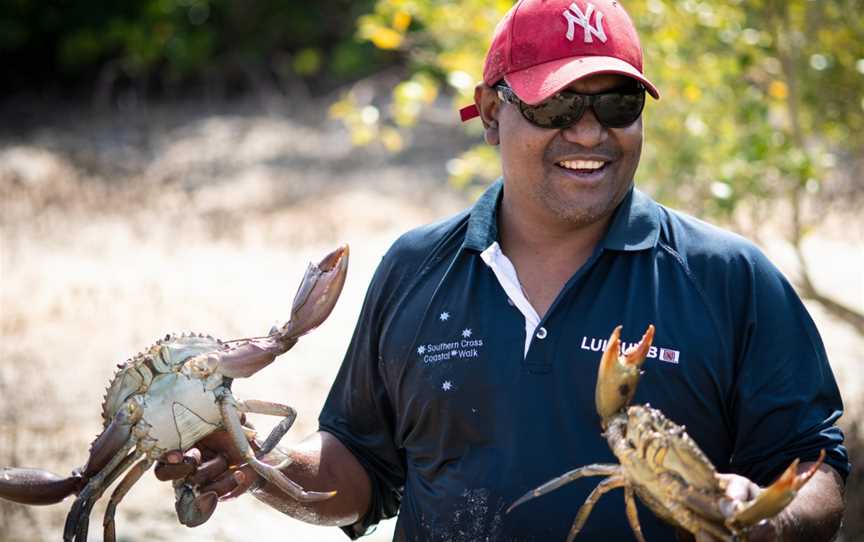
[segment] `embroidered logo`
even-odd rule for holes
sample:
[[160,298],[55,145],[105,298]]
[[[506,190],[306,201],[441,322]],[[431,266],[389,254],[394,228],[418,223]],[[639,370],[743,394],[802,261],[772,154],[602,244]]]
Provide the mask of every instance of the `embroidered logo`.
[[470,328],[463,328],[460,333],[460,337],[455,339],[421,344],[416,347],[416,353],[419,359],[426,364],[452,360],[468,360],[479,357],[482,349],[485,345],[485,341],[481,338],[475,336],[475,332]]
[[663,348],[659,348],[659,360],[675,364],[679,363],[679,351]]
[[[591,2],[586,3],[586,10],[584,13],[574,1],[570,5],[562,14],[568,23],[568,28],[566,36],[569,41],[573,41],[575,37],[575,31],[577,25],[582,27],[584,31],[584,43],[592,43],[595,36],[600,42],[604,43],[608,40],[603,27],[603,13],[597,9]],[[593,14],[595,23],[593,27],[590,21]]]
[[[652,345],[649,349],[648,353],[646,357],[650,359],[657,359],[664,362],[674,364],[679,364],[680,358],[680,351],[672,349],[658,347]],[[600,352],[604,351],[608,343],[608,339],[594,338],[583,336],[580,346],[581,350]],[[622,340],[620,351],[622,354],[628,349],[637,345],[639,343],[627,343]]]

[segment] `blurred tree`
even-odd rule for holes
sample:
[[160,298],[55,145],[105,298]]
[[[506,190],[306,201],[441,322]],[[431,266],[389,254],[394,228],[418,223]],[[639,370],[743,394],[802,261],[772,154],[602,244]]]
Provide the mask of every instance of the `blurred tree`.
[[67,95],[72,89],[101,93],[119,80],[159,90],[229,82],[230,78],[245,80],[245,87],[267,81],[278,86],[299,81],[317,88],[330,87],[367,75],[396,60],[397,56],[353,36],[357,16],[372,9],[375,0],[323,0],[311,3],[252,0],[135,0],[124,2],[101,0],[62,1],[8,0],[0,4],[0,55],[3,59],[4,77],[0,79],[0,93],[55,88]]
[[[626,6],[640,31],[648,74],[661,90],[663,99],[646,107],[646,144],[638,177],[661,201],[699,216],[733,222],[736,227],[758,238],[761,227],[768,223],[781,226],[801,261],[798,287],[803,296],[813,298],[864,334],[864,313],[824,296],[813,285],[801,247],[806,235],[835,209],[859,210],[864,196],[861,175],[864,159],[864,0],[763,0],[720,2],[689,0],[627,0]],[[366,95],[363,102],[350,92],[332,108],[332,115],[345,121],[361,145],[379,140],[390,148],[400,149],[398,128],[413,125],[424,106],[443,89],[454,96],[454,107],[472,103],[473,87],[480,77],[484,55],[494,26],[513,1],[499,0],[378,0],[372,13],[358,19],[358,34],[383,49],[400,51],[410,63],[412,75],[394,89],[391,108],[382,115]],[[452,183],[464,189],[484,185],[499,174],[495,150],[481,145],[448,163]],[[477,123],[467,129],[478,130]]]

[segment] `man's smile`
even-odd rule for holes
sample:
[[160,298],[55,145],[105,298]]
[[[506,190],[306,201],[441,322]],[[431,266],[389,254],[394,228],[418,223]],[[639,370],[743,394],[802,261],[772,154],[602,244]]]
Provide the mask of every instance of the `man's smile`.
[[604,167],[606,163],[605,161],[593,160],[567,160],[557,163],[561,167],[567,169],[579,171],[592,171],[600,169]]
[[591,183],[598,182],[605,178],[608,169],[611,162],[609,159],[598,158],[593,158],[577,159],[573,158],[560,160],[556,161],[557,170],[565,175],[569,178]]

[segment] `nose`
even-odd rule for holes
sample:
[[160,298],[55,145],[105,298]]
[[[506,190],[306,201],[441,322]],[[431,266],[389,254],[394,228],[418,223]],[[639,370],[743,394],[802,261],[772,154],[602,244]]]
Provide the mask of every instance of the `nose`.
[[606,128],[601,125],[594,114],[593,110],[589,107],[578,121],[569,127],[561,130],[561,134],[567,141],[581,146],[587,148],[593,148],[602,142],[607,135]]

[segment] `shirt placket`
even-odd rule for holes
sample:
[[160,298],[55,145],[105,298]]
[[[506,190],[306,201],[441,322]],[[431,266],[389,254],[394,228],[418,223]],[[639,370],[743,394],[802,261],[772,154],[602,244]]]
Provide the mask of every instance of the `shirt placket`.
[[549,334],[539,315],[529,301],[520,283],[514,266],[507,256],[502,253],[499,243],[495,242],[481,253],[481,258],[491,270],[508,297],[508,302],[519,310],[525,321],[525,338],[523,356],[523,365],[532,373],[541,374],[550,372],[552,368],[550,357],[546,355],[547,345],[546,340]]

